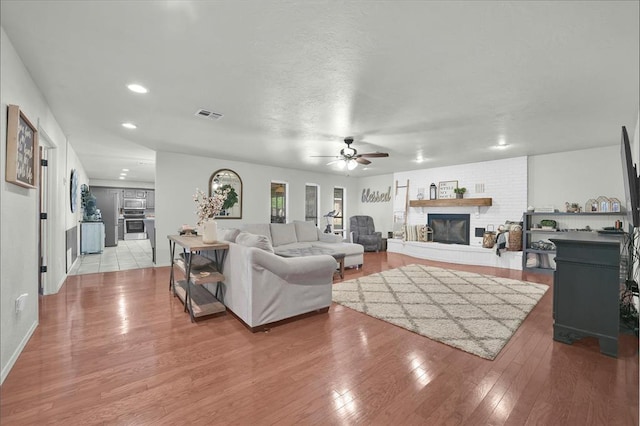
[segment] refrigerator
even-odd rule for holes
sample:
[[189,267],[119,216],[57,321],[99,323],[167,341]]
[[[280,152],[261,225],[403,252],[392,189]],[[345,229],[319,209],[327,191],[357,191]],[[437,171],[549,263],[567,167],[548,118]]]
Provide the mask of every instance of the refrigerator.
[[118,209],[119,195],[117,190],[109,188],[91,187],[91,192],[96,198],[96,205],[98,209],[100,209],[105,228],[105,247],[112,247],[117,246],[118,238]]

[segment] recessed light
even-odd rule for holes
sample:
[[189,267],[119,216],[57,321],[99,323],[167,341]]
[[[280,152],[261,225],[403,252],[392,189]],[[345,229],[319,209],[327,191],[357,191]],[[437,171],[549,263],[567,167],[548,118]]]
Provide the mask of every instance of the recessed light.
[[123,172],[127,172],[130,170],[127,168],[123,168],[122,170]]
[[148,92],[148,89],[138,84],[129,84],[127,87],[129,90],[134,92],[137,93],[143,94]]
[[128,174],[123,172],[119,174],[121,175],[119,176],[125,176]]
[[123,180],[126,178],[124,176],[120,176],[119,179]]
[[122,123],[122,126],[128,129],[136,129],[137,127],[136,125],[132,123],[126,122],[127,123]]
[[509,147],[509,145],[503,144],[504,145],[500,144],[502,145],[497,145],[492,148],[496,149],[503,150]]

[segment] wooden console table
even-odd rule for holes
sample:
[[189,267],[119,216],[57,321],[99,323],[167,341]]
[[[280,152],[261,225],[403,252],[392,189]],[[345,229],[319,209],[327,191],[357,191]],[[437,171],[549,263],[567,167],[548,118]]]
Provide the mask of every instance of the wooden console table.
[[[169,287],[178,298],[183,302],[185,312],[189,312],[192,323],[197,318],[226,311],[225,305],[218,299],[220,284],[224,279],[222,268],[229,245],[223,242],[209,243],[202,243],[202,236],[169,235],[171,262],[171,267]],[[197,271],[192,270],[192,257],[202,251],[213,251],[213,263]],[[176,259],[175,254],[176,245],[183,248],[184,258]],[[216,284],[216,295],[210,293],[203,285],[206,284]],[[174,269],[182,271],[185,280],[176,280]]]

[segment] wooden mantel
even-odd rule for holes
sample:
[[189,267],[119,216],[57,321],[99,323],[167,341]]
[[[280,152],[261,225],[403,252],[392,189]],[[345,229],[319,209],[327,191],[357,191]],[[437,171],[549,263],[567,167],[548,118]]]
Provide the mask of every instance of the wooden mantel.
[[460,199],[457,198],[453,199],[422,200],[410,200],[409,203],[410,207],[453,207],[492,206],[492,198],[464,198]]

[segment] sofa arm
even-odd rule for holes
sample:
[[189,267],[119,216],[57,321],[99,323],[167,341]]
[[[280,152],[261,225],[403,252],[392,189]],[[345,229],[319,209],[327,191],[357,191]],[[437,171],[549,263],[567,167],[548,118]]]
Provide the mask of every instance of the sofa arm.
[[342,242],[342,236],[333,234],[328,234],[323,233],[319,234],[319,241],[321,242],[334,243],[338,243]]
[[255,267],[266,269],[286,281],[297,284],[310,284],[308,285],[332,283],[333,275],[337,267],[337,262],[331,255],[318,255],[302,257],[284,258],[274,254],[268,253],[259,249],[251,250],[250,261]]

